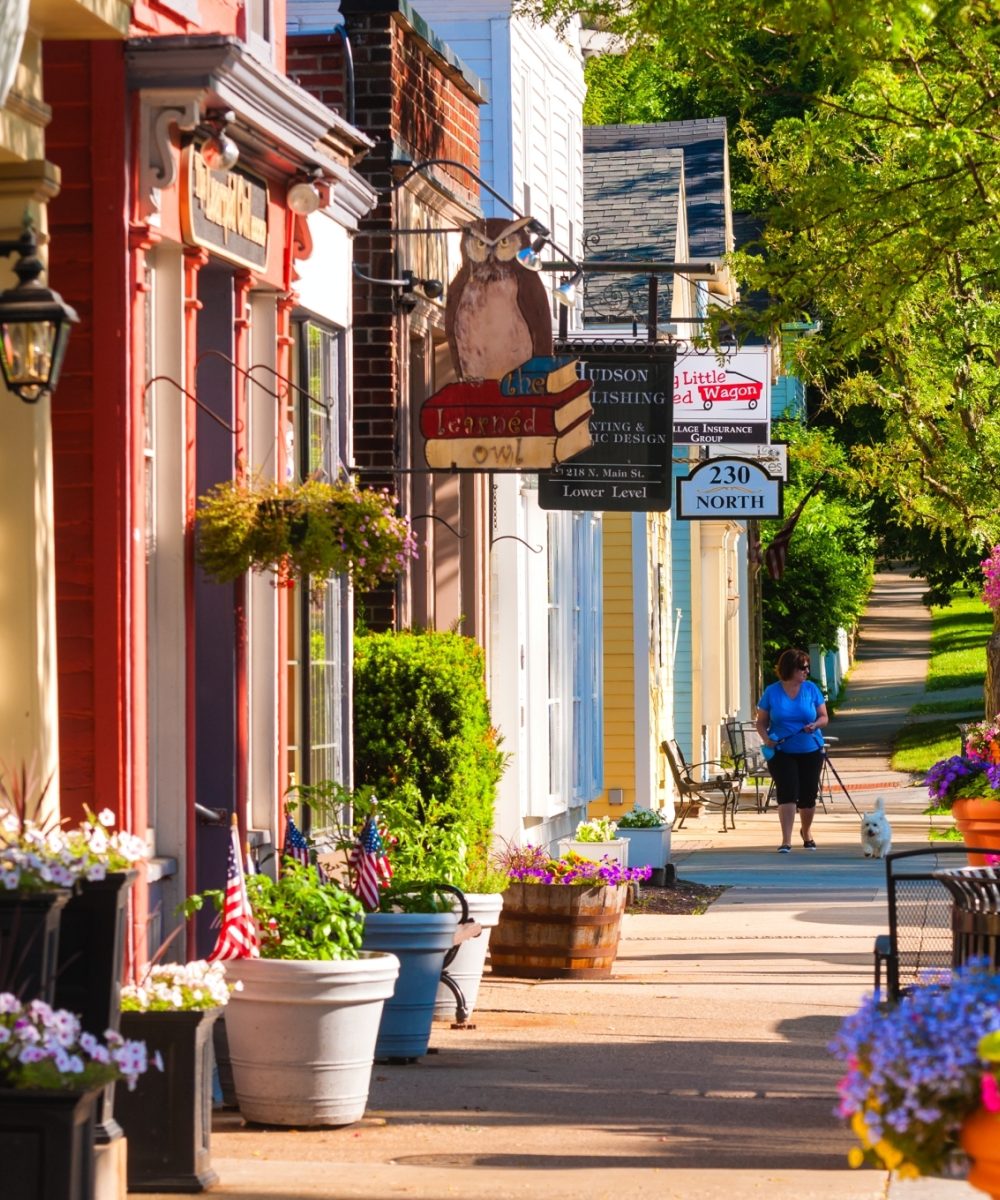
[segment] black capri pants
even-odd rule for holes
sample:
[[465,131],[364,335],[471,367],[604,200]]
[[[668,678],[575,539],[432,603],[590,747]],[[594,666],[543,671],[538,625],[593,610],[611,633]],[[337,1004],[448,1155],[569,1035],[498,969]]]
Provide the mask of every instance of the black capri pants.
[[777,804],[795,803],[798,809],[810,809],[816,806],[824,755],[822,750],[796,754],[776,750],[769,764],[771,774],[775,784]]

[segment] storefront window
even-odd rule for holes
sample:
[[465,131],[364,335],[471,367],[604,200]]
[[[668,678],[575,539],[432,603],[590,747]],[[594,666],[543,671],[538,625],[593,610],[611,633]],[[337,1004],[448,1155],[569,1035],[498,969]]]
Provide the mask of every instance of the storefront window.
[[[295,781],[308,784],[328,780],[347,781],[350,761],[349,703],[350,691],[349,593],[346,580],[334,576],[323,589],[297,585],[290,591],[289,704],[290,710],[289,769]],[[305,320],[298,325],[298,388],[289,401],[295,452],[294,473],[297,478],[335,479],[344,467],[345,420],[342,371],[343,334]]]

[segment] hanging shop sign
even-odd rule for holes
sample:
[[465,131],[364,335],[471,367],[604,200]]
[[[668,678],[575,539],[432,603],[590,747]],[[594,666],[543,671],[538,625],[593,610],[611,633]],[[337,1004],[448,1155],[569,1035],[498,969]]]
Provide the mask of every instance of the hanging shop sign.
[[584,377],[590,382],[593,413],[590,424],[593,445],[571,461],[539,476],[538,501],[542,509],[593,511],[668,511],[671,499],[671,458],[675,346],[667,344],[602,344],[587,342],[568,342],[558,347],[579,356]]
[[729,458],[747,458],[757,461],[772,476],[787,482],[788,472],[787,443],[771,443],[756,445],[712,445],[705,447],[708,459]]
[[238,167],[230,170],[211,170],[193,146],[185,149],[181,157],[181,217],[183,237],[188,244],[203,247],[218,256],[242,266],[259,270],[266,268],[268,249],[268,184]]
[[446,385],[422,403],[419,418],[425,460],[430,469],[485,472],[533,472],[549,470],[591,446],[591,386],[574,354],[554,354],[548,293],[538,274],[525,266],[517,256],[531,250],[531,218],[492,218],[473,222],[462,231],[462,264],[448,287],[445,328],[458,381]]
[[771,351],[769,346],[751,346],[719,352],[688,352],[678,355],[675,374],[673,441],[681,445],[741,444],[768,443],[770,438]]
[[722,458],[701,463],[687,477],[676,480],[677,499],[675,518],[687,520],[738,520],[782,517],[783,513],[783,481],[772,476],[758,463],[744,458]]

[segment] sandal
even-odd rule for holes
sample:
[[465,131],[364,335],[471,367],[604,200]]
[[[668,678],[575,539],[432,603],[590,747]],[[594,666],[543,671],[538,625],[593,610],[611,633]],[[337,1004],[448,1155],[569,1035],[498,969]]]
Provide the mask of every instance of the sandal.
[[810,850],[816,850],[817,846],[815,841],[811,839],[807,840],[804,840],[803,845],[805,849]]
[[786,854],[791,852],[791,846],[788,844],[782,844],[778,849],[778,853]]

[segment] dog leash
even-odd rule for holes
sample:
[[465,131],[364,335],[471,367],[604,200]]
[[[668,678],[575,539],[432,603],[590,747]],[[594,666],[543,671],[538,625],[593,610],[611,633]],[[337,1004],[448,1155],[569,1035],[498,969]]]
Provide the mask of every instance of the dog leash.
[[[761,751],[762,755],[767,762],[771,761],[777,749],[789,738],[806,731],[804,726],[803,728],[776,741],[773,746],[769,746],[762,742],[761,745]],[[825,744],[821,740],[817,740],[817,749],[825,750]],[[815,738],[819,739],[818,731],[814,730],[810,731]]]

